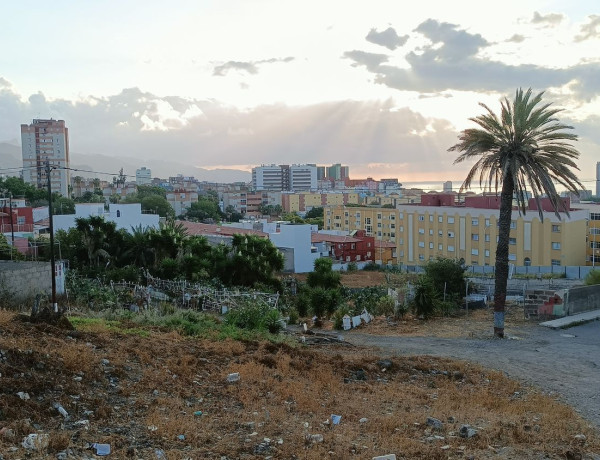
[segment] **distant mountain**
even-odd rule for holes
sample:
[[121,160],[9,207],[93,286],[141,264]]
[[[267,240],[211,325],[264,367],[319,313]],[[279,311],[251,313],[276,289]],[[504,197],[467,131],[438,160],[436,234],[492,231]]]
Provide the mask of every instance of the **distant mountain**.
[[[105,155],[93,155],[71,152],[71,168],[85,170],[72,173],[86,177],[99,177],[103,179],[110,179],[110,176],[117,175],[122,167],[125,174],[134,178],[136,170],[144,166],[150,169],[153,177],[167,178],[179,174],[186,176],[192,176],[201,181],[224,183],[241,182],[249,182],[251,178],[251,173],[242,170],[232,169],[220,169],[210,170],[190,165],[160,160],[141,160],[130,157],[124,157],[118,158]],[[18,168],[22,167],[21,147],[7,143],[0,143],[0,174],[11,175],[18,175],[20,171],[1,171],[10,168]]]

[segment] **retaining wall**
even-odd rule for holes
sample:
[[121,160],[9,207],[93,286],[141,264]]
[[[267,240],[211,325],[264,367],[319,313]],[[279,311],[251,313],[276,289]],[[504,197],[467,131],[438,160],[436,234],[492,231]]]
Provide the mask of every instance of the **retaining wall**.
[[0,261],[0,297],[5,297],[12,301],[24,301],[33,298],[36,294],[43,293],[50,293],[52,288],[52,276],[50,264],[47,262],[28,262]]

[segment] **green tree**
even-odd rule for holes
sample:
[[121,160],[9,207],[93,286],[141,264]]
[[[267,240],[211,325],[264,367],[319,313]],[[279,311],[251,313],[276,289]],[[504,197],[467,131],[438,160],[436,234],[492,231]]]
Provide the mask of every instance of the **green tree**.
[[53,199],[53,215],[71,214],[75,214],[75,202],[73,199],[64,197],[57,197]]
[[123,252],[123,262],[126,264],[132,264],[144,268],[152,266],[154,262],[154,257],[155,251],[151,244],[153,230],[148,227],[143,227],[141,224],[135,227],[132,227],[130,232],[127,232],[124,236],[124,242],[125,248]]
[[155,194],[151,194],[142,198],[140,202],[141,202],[141,207],[143,212],[158,214],[160,217],[164,217],[168,219],[172,219],[175,217],[175,213],[172,207],[167,200],[163,197]]
[[426,319],[433,315],[434,312],[439,299],[439,293],[435,288],[431,279],[426,276],[420,276],[415,286],[415,295],[413,301],[413,305],[416,315],[422,316]]
[[274,273],[283,269],[284,265],[284,259],[282,254],[269,239],[253,235],[234,234],[232,239],[231,254],[231,260],[229,284],[233,285],[246,286],[251,287],[259,283],[271,286],[277,287],[277,281],[274,276]]
[[453,259],[438,257],[437,259],[427,262],[424,267],[426,276],[430,279],[435,289],[440,293],[444,293],[444,285],[447,299],[456,302],[461,298],[465,292],[466,281],[465,280],[466,267],[464,264],[464,259]]
[[80,234],[80,239],[87,255],[87,261],[89,266],[99,266],[101,258],[102,259],[110,262],[111,250],[118,246],[119,236],[114,222],[106,222],[102,216],[91,216],[87,218],[75,218],[75,228]]
[[315,207],[311,209],[305,214],[305,219],[316,218],[323,218],[324,214],[324,208],[322,207]]
[[542,102],[543,92],[533,96],[531,88],[526,91],[518,89],[512,104],[506,97],[501,104],[501,112],[498,116],[486,105],[480,104],[488,113],[470,119],[480,127],[466,129],[459,134],[459,142],[448,150],[460,152],[454,163],[476,160],[462,185],[461,190],[469,189],[475,177],[479,174],[479,183],[487,190],[497,190],[501,184],[498,241],[496,255],[494,303],[494,335],[504,337],[504,318],[508,272],[509,235],[514,196],[521,212],[525,213],[528,192],[532,193],[538,204],[540,219],[543,220],[542,208],[539,204],[540,197],[545,193],[560,219],[559,209],[568,212],[555,187],[556,182],[575,194],[584,187],[571,169],[578,169],[575,162],[580,154],[569,142],[577,140],[577,135],[564,131],[573,127],[559,123],[556,115],[562,110],[550,108],[550,104]]
[[185,215],[188,220],[203,221],[210,219],[217,221],[221,221],[222,214],[219,208],[218,201],[215,201],[211,196],[200,196],[197,202],[192,203],[190,207],[186,212]]
[[341,274],[332,270],[332,261],[328,258],[319,258],[314,261],[314,270],[307,275],[307,297],[309,300],[311,309],[314,315],[318,317],[322,316],[325,311],[330,314],[334,312],[341,300]]

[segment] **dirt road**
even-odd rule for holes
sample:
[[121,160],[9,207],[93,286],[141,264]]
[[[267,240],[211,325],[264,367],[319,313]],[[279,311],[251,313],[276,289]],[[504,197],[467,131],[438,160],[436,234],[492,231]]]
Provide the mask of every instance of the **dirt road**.
[[[513,332],[516,336],[503,340],[490,338],[484,339],[410,337],[370,335],[355,331],[343,333],[345,340],[353,344],[380,348],[382,355],[427,355],[448,357],[476,362],[487,367],[503,371],[509,376],[534,385],[544,390],[558,393],[562,398],[585,418],[600,428],[600,320],[564,330],[552,330],[539,326]],[[512,331],[506,330],[510,337]]]

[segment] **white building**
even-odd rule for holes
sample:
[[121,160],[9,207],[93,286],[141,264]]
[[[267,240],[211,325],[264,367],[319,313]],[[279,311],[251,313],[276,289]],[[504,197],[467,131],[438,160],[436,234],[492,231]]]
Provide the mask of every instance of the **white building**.
[[107,221],[115,222],[117,230],[124,229],[129,232],[137,226],[159,228],[159,216],[156,214],[142,214],[140,203],[124,204],[109,204],[109,212],[106,212],[102,203],[79,203],[75,205],[75,214],[69,215],[57,215],[53,216],[53,221],[54,231],[63,230],[67,231],[71,228],[75,228],[75,218],[88,218],[92,216],[102,216]]
[[139,185],[147,185],[151,184],[152,180],[151,174],[151,170],[145,167],[140,168],[142,169],[137,169],[136,172],[136,184]]
[[317,166],[313,164],[305,164],[301,165],[263,165],[252,169],[252,184],[254,189],[260,191],[264,190],[279,191],[291,191],[314,190],[318,189],[317,172]]
[[50,180],[52,191],[57,192],[68,198],[70,181],[69,161],[69,151],[68,128],[66,128],[64,120],[42,119],[34,119],[31,125],[21,124],[22,155],[23,165],[23,180],[39,188],[46,188],[48,180],[46,162],[50,165]]

